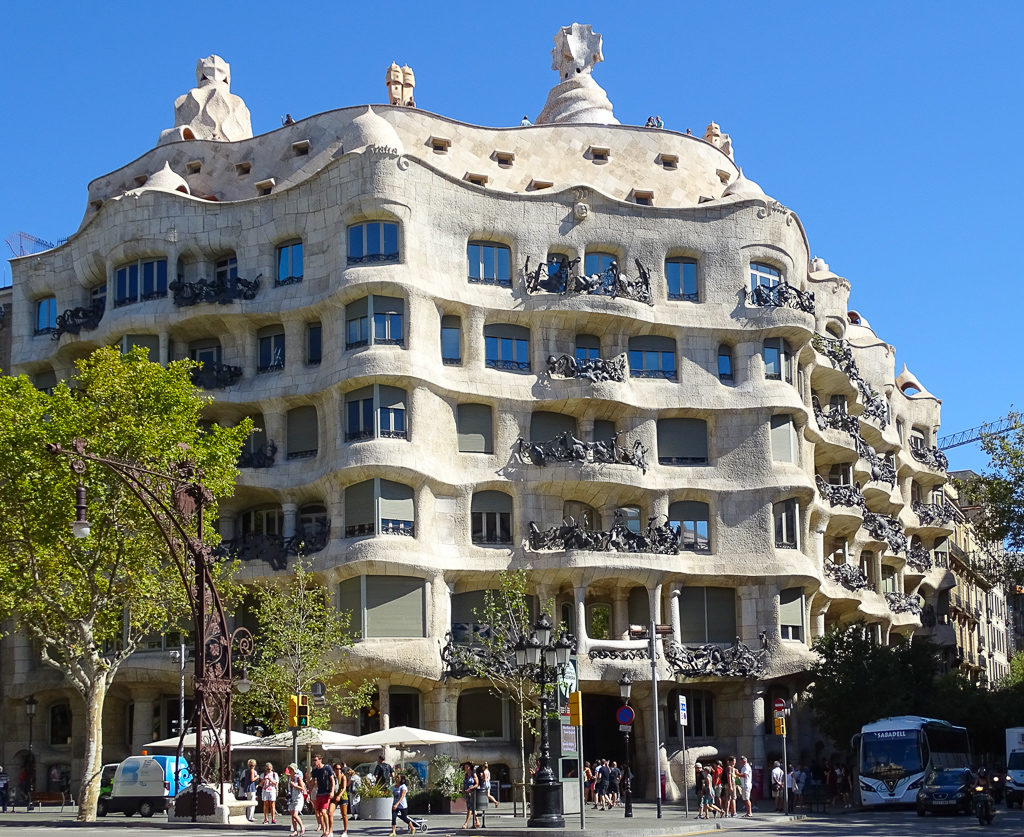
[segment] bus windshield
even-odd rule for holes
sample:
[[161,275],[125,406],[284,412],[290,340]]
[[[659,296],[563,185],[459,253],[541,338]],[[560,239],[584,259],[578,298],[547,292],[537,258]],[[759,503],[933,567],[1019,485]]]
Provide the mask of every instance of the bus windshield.
[[936,724],[928,724],[925,728],[932,766],[938,768],[943,767],[950,768],[965,767],[969,765],[971,760],[968,736],[964,728],[956,727],[940,726]]
[[904,729],[863,733],[860,775],[881,780],[896,780],[910,773],[923,771],[924,767],[920,731],[915,729]]

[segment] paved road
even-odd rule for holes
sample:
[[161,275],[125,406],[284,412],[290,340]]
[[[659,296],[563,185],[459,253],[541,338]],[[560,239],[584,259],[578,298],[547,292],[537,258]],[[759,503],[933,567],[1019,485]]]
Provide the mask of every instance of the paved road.
[[[662,820],[656,819],[654,805],[639,803],[632,820],[623,819],[621,811],[589,812],[585,834],[591,837],[666,837],[707,834],[763,837],[951,837],[1024,835],[1024,812],[1000,807],[993,826],[980,826],[975,818],[956,816],[918,818],[913,811],[837,812],[791,817],[759,812],[753,819],[704,820],[685,819],[681,808],[665,805]],[[69,837],[125,837],[130,832],[149,832],[149,837],[199,832],[214,837],[261,834],[271,837],[285,837],[288,833],[288,822],[280,817],[276,826],[264,826],[260,823],[223,827],[168,823],[162,815],[147,819],[112,815],[91,824],[77,824],[71,811],[61,814],[53,809],[42,809],[30,813],[0,814],[0,834],[27,834],[33,837]],[[566,832],[524,829],[522,819],[514,820],[507,812],[501,810],[488,816],[486,829],[460,830],[464,816],[428,816],[429,835],[477,835],[484,837],[524,837],[528,834],[552,837]],[[386,837],[390,832],[389,822],[353,822],[348,833],[353,837]],[[567,832],[580,835],[578,817],[567,819]],[[313,817],[306,817],[307,837],[317,837]]]

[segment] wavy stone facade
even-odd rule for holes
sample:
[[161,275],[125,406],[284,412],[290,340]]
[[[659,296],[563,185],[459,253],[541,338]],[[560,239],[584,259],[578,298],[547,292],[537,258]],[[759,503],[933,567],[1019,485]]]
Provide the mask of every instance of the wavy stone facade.
[[[508,714],[473,680],[443,679],[442,648],[448,634],[472,635],[473,610],[499,570],[526,567],[533,593],[577,634],[587,757],[622,757],[614,714],[619,676],[629,673],[638,710],[635,762],[640,783],[651,791],[650,662],[634,627],[669,626],[657,642],[663,763],[670,799],[684,792],[695,758],[744,752],[760,766],[780,748],[768,731],[769,703],[779,695],[799,703],[814,639],[832,625],[865,619],[882,641],[921,628],[920,609],[953,583],[931,556],[953,529],[943,512],[945,471],[934,454],[940,402],[895,369],[894,352],[848,304],[850,284],[811,256],[801,220],[744,177],[729,155],[704,139],[665,130],[567,121],[508,129],[480,128],[403,106],[332,110],[249,140],[169,140],[89,185],[89,207],[79,232],[60,248],[13,263],[13,370],[46,382],[69,375],[74,359],[117,341],[149,346],[155,359],[202,357],[216,400],[209,418],[230,423],[252,415],[263,430],[246,453],[234,497],[221,508],[221,533],[251,579],[282,573],[302,548],[364,632],[352,655],[356,672],[379,683],[379,720],[462,732],[480,739],[461,752],[495,763],[515,764]],[[157,637],[154,651],[139,653],[110,692],[105,759],[112,760],[167,732],[176,709],[177,671]],[[13,638],[4,653],[8,761],[19,749],[23,697],[35,693],[42,719],[69,697],[55,676],[37,666],[23,640]],[[45,298],[100,316],[57,334],[35,332],[37,306]],[[75,706],[69,740],[36,739],[40,765],[76,763]],[[683,753],[675,711],[677,692],[688,695],[691,721]],[[798,710],[790,734],[811,755],[813,732]]]

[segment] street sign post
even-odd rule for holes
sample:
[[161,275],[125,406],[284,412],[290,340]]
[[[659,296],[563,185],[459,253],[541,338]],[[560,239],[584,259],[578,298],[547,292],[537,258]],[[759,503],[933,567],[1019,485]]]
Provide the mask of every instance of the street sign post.
[[635,718],[635,711],[628,705],[622,705],[616,712],[616,721],[622,726],[628,726],[632,724]]
[[784,779],[782,784],[783,802],[783,811],[788,810],[788,790],[785,777],[789,770],[786,745],[786,716],[788,712],[786,700],[780,697],[773,701],[775,734],[780,736],[782,740],[782,766],[784,773]]
[[776,698],[773,703],[773,707],[776,713],[784,713],[787,707],[786,702],[783,698]]

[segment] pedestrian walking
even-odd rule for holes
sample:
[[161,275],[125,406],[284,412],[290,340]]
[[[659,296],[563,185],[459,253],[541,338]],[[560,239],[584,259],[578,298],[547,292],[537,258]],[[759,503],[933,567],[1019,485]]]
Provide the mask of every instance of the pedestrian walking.
[[334,772],[330,767],[324,764],[322,754],[318,753],[313,756],[313,769],[311,773],[312,782],[315,783],[316,794],[314,802],[314,813],[321,831],[325,837],[331,837],[333,830],[333,812],[331,806],[331,799],[335,792],[336,784]]
[[408,816],[407,810],[408,804],[407,797],[408,787],[405,783],[401,774],[396,771],[394,777],[393,795],[394,801],[392,808],[392,827],[391,836],[395,837],[396,831],[397,820],[402,819],[408,826],[408,832],[413,835],[417,829]]
[[609,764],[609,789],[608,794],[610,807],[615,807],[619,804],[620,785],[621,771],[614,760]]
[[721,806],[725,811],[725,816],[735,817],[736,813],[736,789],[737,773],[735,767],[735,758],[731,756],[726,759],[723,774],[722,785],[723,785]]
[[[259,774],[257,768],[257,763],[255,759],[250,758],[247,762],[246,766],[243,771],[242,782],[243,798],[246,800],[255,800],[259,778]],[[255,811],[256,805],[246,807],[246,817],[249,822],[253,821],[255,817]]]
[[488,800],[496,809],[498,806],[498,801],[492,794],[492,780],[488,762],[484,761],[482,767],[483,782],[482,787],[486,791]]
[[463,793],[467,806],[467,812],[463,827],[464,829],[469,827],[471,817],[474,828],[480,827],[479,820],[476,809],[476,791],[479,787],[479,781],[473,769],[472,763],[468,762],[463,764],[464,771],[463,786]]
[[584,785],[585,803],[594,804],[594,774],[590,762],[584,762]]
[[329,819],[333,828],[334,814],[336,810],[340,811],[343,825],[343,831],[339,837],[348,837],[349,809],[349,800],[347,766],[337,762],[333,767],[335,779],[335,789],[331,799],[329,811]]
[[361,797],[360,790],[363,778],[350,767],[345,771],[348,779],[349,805],[349,813],[350,819],[359,819],[359,804]]
[[264,771],[260,777],[260,789],[264,818],[263,824],[276,824],[276,813],[275,806],[278,794],[279,777],[273,768],[272,763],[266,761]]
[[9,802],[9,790],[10,778],[4,767],[0,765],[0,805],[2,805],[2,812],[6,814]]
[[385,785],[386,787],[391,785],[391,781],[393,773],[393,768],[387,763],[383,754],[378,757],[378,762],[374,769],[373,774],[374,780]]
[[293,762],[286,767],[285,773],[288,784],[288,810],[290,815],[291,829],[289,837],[296,837],[305,833],[305,827],[301,817],[307,793],[303,775],[297,764]]

